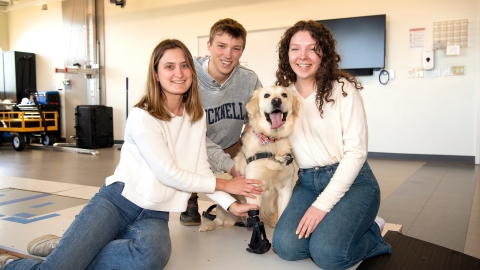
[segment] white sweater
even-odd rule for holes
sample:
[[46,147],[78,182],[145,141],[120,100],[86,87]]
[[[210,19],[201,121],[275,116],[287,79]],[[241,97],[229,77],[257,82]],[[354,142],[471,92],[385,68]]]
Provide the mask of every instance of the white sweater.
[[122,195],[138,206],[146,209],[159,211],[178,212],[185,211],[191,192],[205,192],[213,200],[226,209],[236,200],[226,192],[215,192],[216,179],[210,169],[206,152],[206,129],[205,116],[191,125],[189,116],[185,111],[183,117],[176,116],[169,122],[159,120],[141,108],[133,108],[129,114],[126,125],[120,161],[113,175],[106,179],[107,186],[117,181],[126,183]]
[[[348,95],[343,97],[340,83],[335,82],[331,98],[336,102],[323,102],[323,118],[320,117],[320,113],[315,103],[315,91],[305,99],[298,95],[302,104],[299,114],[299,118],[296,122],[294,131],[290,138],[296,162],[300,168],[312,168],[318,166],[325,166],[340,163],[330,182],[313,204],[316,208],[329,212],[348,190],[356,178],[366,159],[368,150],[368,131],[367,122],[361,95],[352,83],[342,79],[345,83],[344,90]],[[293,83],[290,87],[295,90]]]

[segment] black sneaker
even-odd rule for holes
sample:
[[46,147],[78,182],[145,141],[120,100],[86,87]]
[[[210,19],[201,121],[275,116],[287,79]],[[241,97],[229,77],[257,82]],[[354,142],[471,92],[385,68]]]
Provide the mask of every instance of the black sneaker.
[[180,218],[180,223],[185,226],[197,226],[201,224],[201,217],[198,208],[198,196],[193,196],[193,197],[189,199],[188,204],[186,211],[181,213]]

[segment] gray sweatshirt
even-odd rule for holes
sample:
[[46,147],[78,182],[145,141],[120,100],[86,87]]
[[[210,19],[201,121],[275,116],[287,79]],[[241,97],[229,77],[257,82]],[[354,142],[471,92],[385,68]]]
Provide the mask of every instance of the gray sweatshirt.
[[222,85],[215,81],[202,66],[209,56],[206,57],[196,58],[194,62],[198,78],[200,95],[202,105],[206,113],[207,135],[207,153],[211,169],[216,173],[230,172],[234,162],[223,150],[231,146],[239,141],[245,118],[247,113],[245,107],[251,97],[254,90],[263,87],[255,72],[240,65],[235,67],[229,77]]

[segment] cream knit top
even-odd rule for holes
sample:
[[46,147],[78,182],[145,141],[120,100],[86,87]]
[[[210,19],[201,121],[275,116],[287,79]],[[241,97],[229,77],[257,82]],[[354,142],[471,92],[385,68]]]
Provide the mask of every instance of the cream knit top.
[[120,161],[113,175],[106,179],[106,185],[119,181],[125,183],[122,195],[138,206],[149,210],[178,212],[185,211],[191,192],[205,192],[213,200],[226,209],[236,200],[226,192],[214,192],[216,183],[214,175],[209,166],[206,150],[206,129],[205,116],[191,125],[189,116],[185,111],[183,116],[176,116],[170,121],[162,121],[152,116],[145,110],[133,107],[127,120]]
[[[340,163],[330,182],[313,204],[316,208],[329,212],[348,190],[356,178],[366,159],[368,150],[368,127],[362,98],[359,92],[352,83],[342,79],[345,84],[344,89],[348,96],[343,97],[340,83],[334,81],[334,88],[331,98],[336,102],[323,102],[323,118],[320,117],[320,113],[315,103],[315,91],[305,99],[299,95],[302,105],[295,126],[294,131],[290,138],[296,162],[300,168],[312,168],[318,166],[324,166]],[[296,91],[294,84],[289,87]]]

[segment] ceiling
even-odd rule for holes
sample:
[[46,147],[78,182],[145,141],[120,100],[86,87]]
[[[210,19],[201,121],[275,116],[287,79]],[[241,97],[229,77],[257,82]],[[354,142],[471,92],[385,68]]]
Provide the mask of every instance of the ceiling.
[[48,3],[58,1],[65,1],[63,0],[0,0],[0,11],[2,11],[7,12],[11,10],[15,10],[28,7],[37,6],[41,6]]

